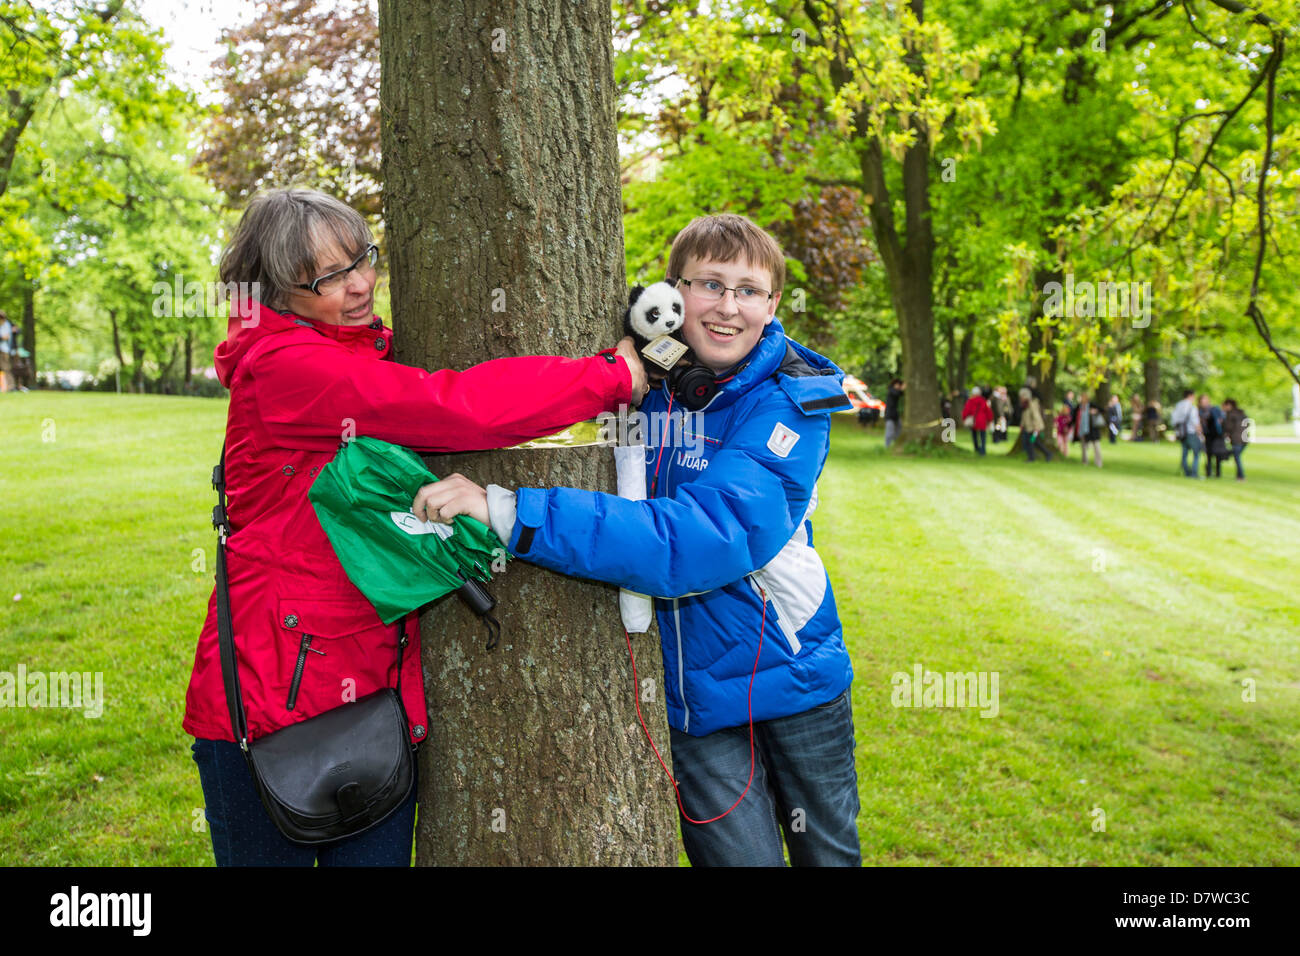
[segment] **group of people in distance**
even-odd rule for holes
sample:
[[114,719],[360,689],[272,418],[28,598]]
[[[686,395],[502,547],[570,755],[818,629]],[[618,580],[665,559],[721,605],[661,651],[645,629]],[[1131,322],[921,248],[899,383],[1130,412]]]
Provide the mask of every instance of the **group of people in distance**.
[[[1225,398],[1221,406],[1212,404],[1211,397],[1203,393],[1196,400],[1194,390],[1187,389],[1172,411],[1171,423],[1182,447],[1181,466],[1185,477],[1197,479],[1221,476],[1222,462],[1230,457],[1235,461],[1238,481],[1246,480],[1241,457],[1247,441],[1247,415],[1233,398]],[[1202,451],[1206,453],[1205,476],[1199,474],[1199,459]],[[1189,452],[1192,458],[1190,468],[1188,462]]]
[[[1009,428],[1019,426],[1027,461],[1034,461],[1036,452],[1049,462],[1054,452],[1067,458],[1072,443],[1079,442],[1085,466],[1091,457],[1097,468],[1102,468],[1101,442],[1104,434],[1113,445],[1121,435],[1124,413],[1119,395],[1112,395],[1104,406],[1092,403],[1089,393],[1069,390],[1050,424],[1043,412],[1035,382],[1031,380],[1018,390],[1014,404],[1005,385],[992,388],[972,387],[963,403],[960,390],[954,390],[940,402],[943,420],[951,420],[960,404],[961,425],[970,432],[975,453],[982,457],[987,451],[987,433],[992,428],[994,443],[1007,440]],[[1173,411],[1171,425],[1182,447],[1182,469],[1185,476],[1199,478],[1200,452],[1206,452],[1205,477],[1221,477],[1222,462],[1230,457],[1235,461],[1238,481],[1245,479],[1241,456],[1247,442],[1247,416],[1234,399],[1228,398],[1216,406],[1206,393],[1194,401],[1194,390],[1188,389]],[[1144,403],[1139,395],[1133,395],[1130,441],[1158,440],[1164,425],[1159,402]],[[905,384],[898,378],[890,380],[885,399],[885,444],[887,448],[898,438]]]

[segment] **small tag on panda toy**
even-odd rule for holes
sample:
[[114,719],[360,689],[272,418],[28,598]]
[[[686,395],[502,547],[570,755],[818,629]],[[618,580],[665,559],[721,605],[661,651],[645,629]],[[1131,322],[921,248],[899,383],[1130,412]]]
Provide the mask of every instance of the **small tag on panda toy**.
[[670,370],[688,350],[687,346],[669,335],[661,335],[642,348],[641,353],[647,360],[666,370]]

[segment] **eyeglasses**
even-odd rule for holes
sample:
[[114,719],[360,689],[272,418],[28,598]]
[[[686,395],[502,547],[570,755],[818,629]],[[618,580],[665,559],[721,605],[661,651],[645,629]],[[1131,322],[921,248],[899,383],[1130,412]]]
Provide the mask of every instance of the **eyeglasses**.
[[727,287],[717,280],[709,279],[691,279],[679,278],[679,282],[687,287],[688,292],[699,301],[716,302],[722,299],[727,291],[732,291],[737,307],[743,310],[752,311],[765,307],[773,296],[772,292],[749,286],[744,286],[733,288]]
[[310,291],[319,296],[329,295],[343,288],[350,273],[359,268],[373,269],[377,265],[378,255],[377,245],[371,244],[346,267],[326,274],[315,279],[310,284],[298,284],[293,287]]

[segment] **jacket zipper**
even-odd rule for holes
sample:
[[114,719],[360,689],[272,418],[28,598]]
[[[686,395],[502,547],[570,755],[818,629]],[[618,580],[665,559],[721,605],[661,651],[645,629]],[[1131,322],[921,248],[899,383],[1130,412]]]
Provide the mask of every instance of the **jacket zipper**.
[[793,620],[786,612],[782,606],[778,604],[774,590],[769,593],[758,580],[758,571],[750,575],[754,585],[758,590],[761,599],[765,599],[772,607],[777,617],[777,625],[786,639],[793,653],[797,656],[801,649],[801,643],[793,632],[787,629],[787,624],[792,624]]
[[310,646],[314,635],[304,633],[300,643],[300,649],[286,703],[286,710],[294,710],[305,666],[308,650],[325,657],[325,652]]

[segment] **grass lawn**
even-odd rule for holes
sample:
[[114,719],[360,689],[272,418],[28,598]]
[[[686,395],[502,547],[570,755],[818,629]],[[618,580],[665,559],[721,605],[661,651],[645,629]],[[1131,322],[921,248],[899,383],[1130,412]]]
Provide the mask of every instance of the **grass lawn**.
[[[867,863],[1092,864],[1300,864],[1300,615],[1295,542],[1300,539],[1300,445],[1257,445],[1246,451],[1247,480],[1193,481],[1175,477],[1175,446],[1104,445],[1105,469],[1005,459],[998,445],[985,461],[968,454],[902,460],[885,454],[880,437],[841,417],[822,484],[815,536],[833,580],[854,663],[862,844]],[[198,778],[180,722],[194,644],[213,582],[210,468],[220,451],[224,401],[92,394],[0,395],[0,670],[103,672],[105,709],[99,718],[68,709],[0,707],[0,864],[211,864]],[[918,664],[933,671],[998,673],[998,714],[984,719],[976,708],[894,707],[891,677]]]

